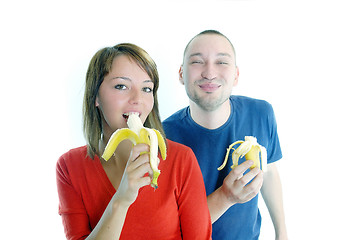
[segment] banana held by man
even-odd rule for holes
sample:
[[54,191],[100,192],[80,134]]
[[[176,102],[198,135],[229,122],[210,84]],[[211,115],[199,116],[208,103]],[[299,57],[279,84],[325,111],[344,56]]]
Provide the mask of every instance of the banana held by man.
[[112,135],[109,140],[105,148],[102,158],[107,161],[109,160],[114,153],[119,143],[124,140],[128,139],[135,145],[139,143],[145,143],[150,145],[150,165],[153,171],[153,175],[151,183],[151,186],[157,189],[158,185],[157,181],[160,174],[160,170],[158,168],[159,160],[157,156],[158,154],[158,147],[159,147],[162,159],[165,160],[166,158],[166,145],[164,140],[160,132],[155,129],[151,129],[144,127],[138,113],[129,113],[127,124],[129,128],[124,128],[116,130]]
[[[226,155],[223,163],[218,169],[218,170],[222,170],[226,164],[227,162],[230,150],[234,150],[232,154],[232,158],[233,164],[231,167],[232,169],[238,165],[239,158],[241,158],[245,155],[246,160],[250,160],[254,161],[254,164],[249,168],[252,169],[256,167],[261,167],[262,170],[265,171],[267,170],[267,153],[266,148],[262,146],[258,143],[256,138],[252,136],[245,136],[245,141],[237,141],[233,143],[228,147]],[[240,144],[240,146],[236,149],[232,147],[238,144]]]

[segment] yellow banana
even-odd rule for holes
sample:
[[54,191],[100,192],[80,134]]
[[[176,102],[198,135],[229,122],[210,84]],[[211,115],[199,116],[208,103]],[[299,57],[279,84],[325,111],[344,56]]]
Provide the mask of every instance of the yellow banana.
[[109,139],[108,143],[105,148],[102,158],[108,161],[114,153],[119,143],[124,140],[128,139],[135,145],[139,143],[145,143],[150,145],[150,165],[153,171],[153,177],[150,185],[156,189],[158,185],[157,181],[160,174],[160,170],[158,168],[159,160],[157,156],[158,154],[158,148],[160,148],[160,152],[163,160],[166,159],[166,145],[162,135],[155,129],[151,129],[144,127],[138,113],[130,113],[128,119],[127,124],[129,128],[124,128],[116,130]]
[[[249,168],[251,169],[262,166],[261,167],[263,171],[267,171],[267,153],[266,148],[262,146],[258,143],[256,138],[251,136],[245,136],[245,141],[237,141],[233,143],[227,148],[227,152],[223,163],[218,169],[218,170],[222,170],[226,164],[227,162],[230,150],[234,150],[232,154],[232,158],[233,164],[231,167],[232,169],[238,165],[239,158],[241,158],[245,155],[246,160],[250,160],[254,161],[254,164]],[[237,149],[233,148],[233,146],[239,144],[241,144]]]

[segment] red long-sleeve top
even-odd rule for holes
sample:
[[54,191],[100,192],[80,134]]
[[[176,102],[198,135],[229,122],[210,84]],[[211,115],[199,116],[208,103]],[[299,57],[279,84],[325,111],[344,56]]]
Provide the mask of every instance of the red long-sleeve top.
[[[146,186],[140,189],[137,199],[130,207],[127,213],[120,239],[149,239],[174,240],[180,239],[199,240],[211,239],[211,222],[207,204],[204,184],[202,175],[196,159],[191,149],[180,144],[168,140],[168,156],[166,160],[160,162],[159,167],[161,171],[158,181],[158,189],[154,190],[151,186]],[[56,168],[59,199],[59,213],[62,217],[65,233],[68,239],[85,239],[92,231],[100,219],[105,209],[116,191],[105,172],[97,155],[93,160],[87,154],[86,145],[69,151],[59,158]]]

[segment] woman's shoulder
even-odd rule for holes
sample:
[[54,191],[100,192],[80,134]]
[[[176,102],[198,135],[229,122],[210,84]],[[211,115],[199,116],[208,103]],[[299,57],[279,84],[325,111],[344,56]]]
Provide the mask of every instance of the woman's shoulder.
[[167,139],[167,152],[172,154],[176,153],[177,154],[189,154],[187,153],[192,152],[192,149],[185,145],[171,140]]
[[167,140],[167,156],[168,162],[171,162],[178,167],[179,166],[186,166],[190,165],[197,164],[197,161],[194,153],[191,148],[180,143],[175,142],[170,140]]
[[56,167],[57,174],[59,178],[70,179],[74,180],[79,179],[90,176],[94,174],[98,171],[98,159],[96,156],[93,160],[87,153],[87,146],[82,146],[75,148],[71,149],[62,155],[60,157],[57,162]]
[[87,146],[85,145],[86,146],[82,146],[75,148],[69,150],[63,154],[62,154],[60,158],[67,159],[74,157],[86,156],[87,154]]
[[87,151],[87,145],[71,149],[60,156],[57,163],[59,165],[73,166],[73,167],[77,166],[82,165],[90,159],[91,161],[92,159],[88,156]]

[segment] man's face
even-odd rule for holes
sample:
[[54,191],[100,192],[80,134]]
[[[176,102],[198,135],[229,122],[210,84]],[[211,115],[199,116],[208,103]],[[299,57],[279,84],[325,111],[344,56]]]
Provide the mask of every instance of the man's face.
[[186,91],[189,98],[201,108],[206,111],[211,111],[215,110],[223,104],[230,97],[232,89],[238,82],[238,75],[239,73],[235,63],[235,58],[233,48],[226,38],[222,36],[214,34],[206,34],[195,37],[190,43],[184,56],[184,60],[179,72],[180,78],[180,82],[185,85]]

